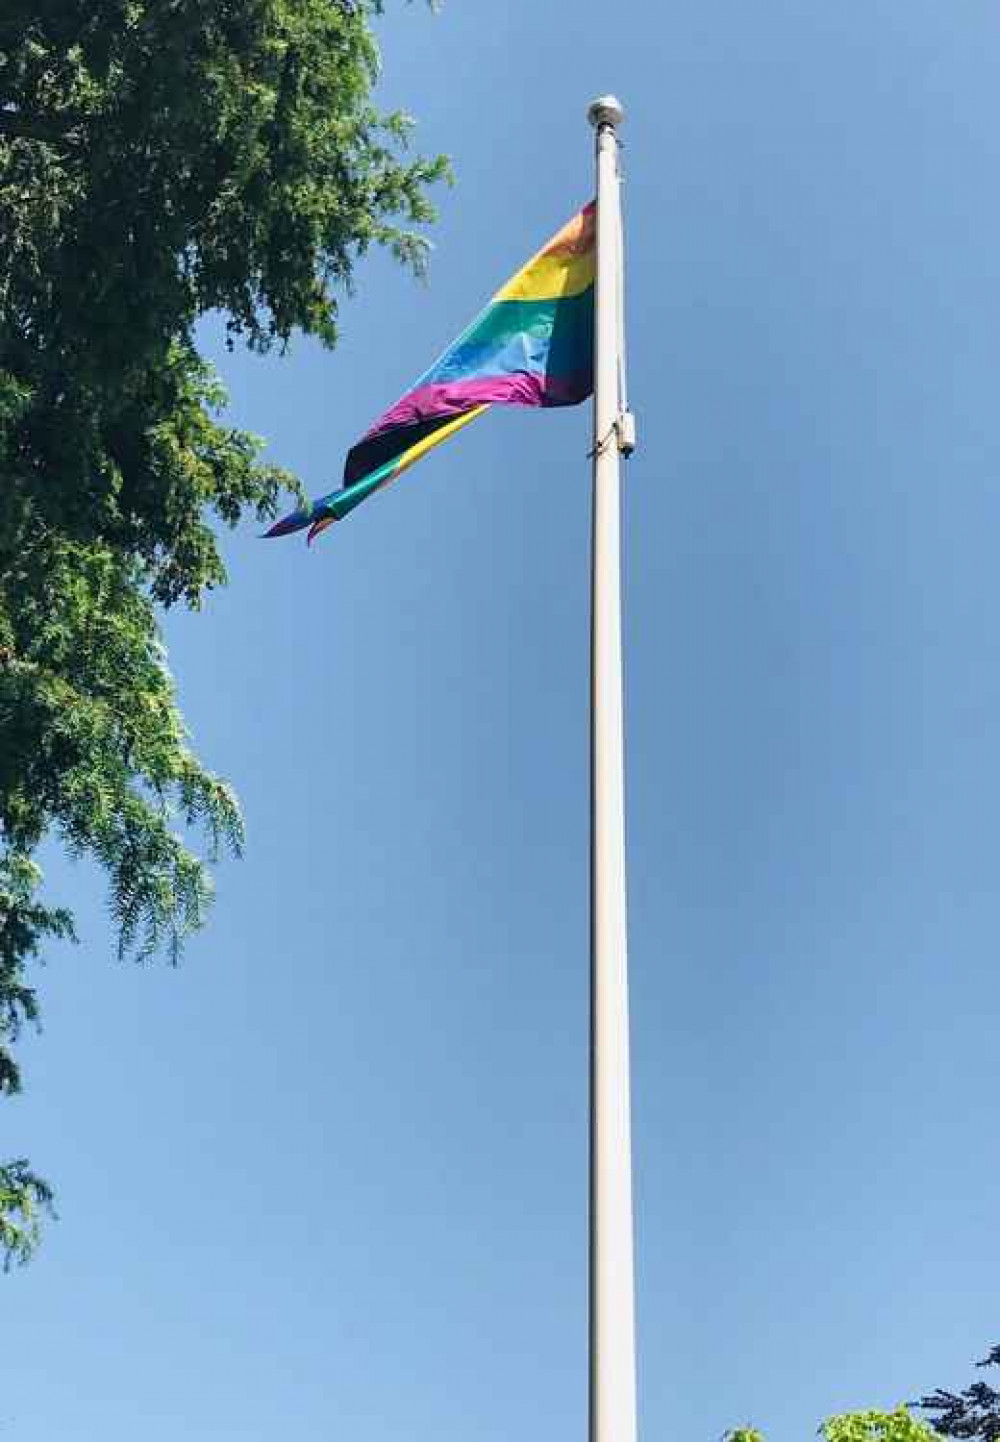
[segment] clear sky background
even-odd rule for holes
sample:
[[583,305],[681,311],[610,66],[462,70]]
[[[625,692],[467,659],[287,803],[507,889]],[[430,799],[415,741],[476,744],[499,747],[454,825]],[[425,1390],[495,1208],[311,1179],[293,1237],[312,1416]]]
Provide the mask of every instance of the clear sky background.
[[[444,196],[430,286],[420,288],[379,257],[362,264],[336,354],[302,343],[284,360],[231,355],[206,331],[233,394],[232,413],[320,493],[337,479],[347,446],[593,187],[586,102],[612,88],[626,101],[631,376],[642,446],[627,475],[629,826],[641,1415],[645,1442],[715,1442],[726,1427],[752,1420],[775,1442],[805,1442],[823,1415],[968,1381],[973,1360],[1000,1338],[996,1116],[1000,835],[1000,16],[993,0],[722,3],[718,0],[450,0],[439,17],[393,2],[383,22],[384,99],[418,115],[420,148],[453,153],[459,185]],[[33,1267],[0,1281],[0,1434],[26,1442],[511,1442],[583,1439],[586,1414],[586,1199],[588,414],[493,413],[316,544],[258,542],[250,525],[225,541],[233,583],[198,617],[169,617],[171,660],[200,752],[238,786],[250,825],[247,858],[222,867],[215,915],[178,970],[117,966],[99,879],[52,860],[52,891],[78,904],[84,946],[55,952],[41,978],[47,1030],[24,1046],[28,1093],[3,1109],[3,1153],[26,1153],[57,1182],[62,1216]]]

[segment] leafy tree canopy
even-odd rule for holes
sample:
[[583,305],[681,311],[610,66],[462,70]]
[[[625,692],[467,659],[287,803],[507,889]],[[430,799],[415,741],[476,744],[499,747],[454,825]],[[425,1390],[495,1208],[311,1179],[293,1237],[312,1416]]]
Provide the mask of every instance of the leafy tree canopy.
[[[922,1398],[916,1405],[931,1414],[931,1424],[938,1435],[959,1439],[978,1439],[982,1442],[1000,1442],[1000,1391],[982,1381],[977,1381],[958,1394],[940,1389]],[[995,1346],[985,1358],[976,1365],[981,1368],[1000,1367],[1000,1346]]]
[[[818,1429],[823,1442],[933,1442],[933,1433],[927,1425],[912,1416],[904,1406],[891,1412],[865,1411],[843,1414],[829,1418]],[[726,1442],[764,1442],[763,1434],[751,1428],[745,1427],[732,1430],[726,1434]]]
[[[230,339],[263,351],[301,331],[335,344],[338,304],[359,256],[376,243],[419,272],[427,244],[415,228],[432,218],[427,188],[446,173],[444,161],[406,157],[407,117],[379,114],[371,101],[379,58],[371,26],[381,0],[4,0],[0,20],[0,1093],[16,1093],[22,1080],[10,1046],[38,1011],[27,968],[47,939],[72,936],[71,916],[41,900],[34,853],[50,834],[105,870],[123,955],[175,954],[184,935],[202,922],[211,888],[204,861],[189,849],[184,826],[203,826],[210,856],[222,844],[238,848],[243,834],[236,798],[192,753],[163,653],[155,607],[181,602],[193,607],[226,578],[212,527],[272,516],[292,477],[262,460],[259,440],[223,423],[220,383],[195,349],[195,324],[207,311],[224,314]],[[0,1255],[20,1261],[30,1253],[50,1192],[22,1159],[0,1167]]]
[[845,1414],[831,1418],[824,1423],[820,1429],[824,1442],[932,1442],[933,1434],[926,1424],[912,1416],[905,1406],[891,1412],[867,1411]]

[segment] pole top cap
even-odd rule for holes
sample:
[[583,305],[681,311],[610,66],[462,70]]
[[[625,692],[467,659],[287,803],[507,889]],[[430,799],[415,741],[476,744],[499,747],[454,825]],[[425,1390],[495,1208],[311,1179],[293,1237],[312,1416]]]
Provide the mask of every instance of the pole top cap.
[[593,126],[598,129],[604,126],[615,127],[623,122],[625,113],[621,102],[613,95],[604,95],[595,100],[588,108],[588,119]]

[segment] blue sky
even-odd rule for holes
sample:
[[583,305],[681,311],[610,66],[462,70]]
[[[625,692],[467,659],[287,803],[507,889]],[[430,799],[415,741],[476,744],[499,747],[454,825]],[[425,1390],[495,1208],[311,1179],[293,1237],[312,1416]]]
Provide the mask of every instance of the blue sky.
[[[317,492],[330,488],[349,444],[592,188],[587,101],[612,88],[626,101],[631,381],[642,446],[627,475],[629,834],[642,1436],[714,1442],[727,1426],[753,1420],[776,1442],[808,1438],[823,1415],[962,1382],[1000,1331],[995,1098],[1000,828],[1000,407],[999,17],[986,1],[870,0],[864,4],[619,0],[613,20],[592,0],[450,0],[440,15],[393,3],[383,21],[384,101],[417,114],[421,148],[453,154],[459,185],[443,197],[430,285],[422,289],[377,257],[362,265],[336,354],[300,343],[285,360],[230,356],[205,332],[233,394],[232,410]],[[40,977],[47,1029],[25,1045],[27,1095],[4,1108],[4,1154],[26,1152],[57,1181],[62,1215],[34,1266],[3,1281],[2,1427],[21,1442],[510,1441],[585,1436],[588,416],[493,413],[317,544],[259,543],[248,525],[225,542],[233,582],[200,616],[168,618],[172,663],[200,753],[238,786],[250,828],[247,858],[221,868],[215,915],[178,970],[117,966],[99,878],[52,861],[52,887],[78,904],[84,946],[55,953]]]

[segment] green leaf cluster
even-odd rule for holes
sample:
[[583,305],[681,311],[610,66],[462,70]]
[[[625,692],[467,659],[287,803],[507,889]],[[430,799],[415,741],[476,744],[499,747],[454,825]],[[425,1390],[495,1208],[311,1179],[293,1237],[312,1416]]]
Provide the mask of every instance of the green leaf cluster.
[[0,1166],[0,1252],[3,1256],[5,1270],[14,1262],[23,1263],[29,1259],[38,1243],[40,1216],[53,1213],[51,1189],[46,1182],[33,1174],[24,1158]]
[[[27,968],[47,940],[72,935],[71,917],[41,900],[35,853],[49,836],[105,872],[123,955],[176,954],[184,936],[202,923],[212,890],[204,861],[243,842],[235,795],[193,754],[163,650],[156,608],[180,602],[195,608],[227,578],[217,542],[218,527],[272,517],[295,478],[264,460],[259,439],[224,423],[220,382],[196,350],[196,323],[209,311],[224,314],[229,337],[262,352],[301,331],[335,344],[339,303],[360,255],[376,243],[419,272],[425,263],[430,184],[446,176],[445,162],[407,156],[408,118],[380,114],[371,100],[379,59],[371,25],[379,0],[6,0],[0,13],[0,1091],[11,1094],[22,1084],[11,1046],[38,1011]],[[21,1260],[30,1252],[49,1193],[22,1161],[0,1170],[0,1253]],[[200,855],[191,848],[192,825],[206,837]]]
[[890,1412],[871,1410],[845,1414],[828,1419],[820,1429],[824,1442],[933,1442],[934,1434],[930,1427],[912,1416],[905,1406],[901,1406]]
[[[902,1406],[890,1412],[871,1410],[842,1414],[827,1419],[818,1430],[823,1442],[934,1442],[934,1433],[929,1426],[913,1417],[907,1409]],[[726,1442],[764,1442],[763,1434],[749,1426],[731,1430],[726,1435]]]

